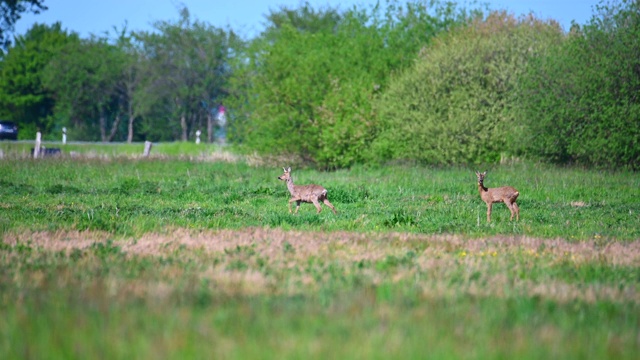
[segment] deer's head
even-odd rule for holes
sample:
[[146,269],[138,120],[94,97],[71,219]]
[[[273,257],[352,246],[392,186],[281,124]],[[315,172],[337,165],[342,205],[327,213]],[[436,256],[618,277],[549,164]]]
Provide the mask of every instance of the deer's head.
[[282,175],[278,177],[279,180],[288,181],[291,177],[290,173],[291,171],[291,167],[285,168],[283,166],[283,171],[284,171],[283,175]]
[[487,173],[487,171],[485,171],[482,173],[481,173],[477,171],[474,173],[476,173],[478,184],[483,185],[483,182],[485,177]]

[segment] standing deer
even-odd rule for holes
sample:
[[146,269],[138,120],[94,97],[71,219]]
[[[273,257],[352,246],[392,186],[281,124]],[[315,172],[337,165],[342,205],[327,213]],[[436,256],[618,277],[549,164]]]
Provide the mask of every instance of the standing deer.
[[322,186],[313,184],[307,185],[294,185],[291,175],[291,167],[284,169],[283,167],[284,173],[277,178],[280,180],[286,181],[287,187],[291,195],[288,205],[290,214],[291,212],[291,204],[296,201],[296,208],[295,213],[298,212],[301,202],[309,203],[313,203],[317,210],[317,214],[321,212],[320,200],[327,206],[332,209],[333,213],[337,215],[337,213],[334,207],[327,198],[327,190]]
[[487,172],[479,173],[481,172],[476,171],[479,192],[482,200],[487,204],[487,221],[490,222],[491,212],[493,203],[497,203],[504,202],[509,209],[511,213],[510,221],[513,220],[514,213],[519,221],[519,208],[516,201],[520,193],[514,188],[509,186],[494,188],[486,188],[483,183],[485,177]]

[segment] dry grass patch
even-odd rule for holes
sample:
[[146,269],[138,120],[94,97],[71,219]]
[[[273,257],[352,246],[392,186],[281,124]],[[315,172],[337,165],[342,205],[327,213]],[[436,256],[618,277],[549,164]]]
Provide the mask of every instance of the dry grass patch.
[[[432,235],[401,233],[316,232],[261,228],[248,228],[243,230],[190,231],[186,229],[174,229],[167,232],[114,240],[109,233],[68,231],[4,234],[4,242],[9,245],[26,244],[39,250],[70,253],[76,249],[82,250],[109,241],[128,257],[174,258],[197,264],[196,275],[224,293],[245,295],[281,293],[288,294],[305,293],[342,283],[348,286],[354,282],[375,287],[385,283],[412,284],[428,299],[464,295],[488,297],[528,296],[545,298],[561,302],[580,300],[591,303],[602,300],[640,303],[637,282],[623,277],[630,271],[640,271],[640,241],[626,242],[609,241],[571,242],[560,239],[547,240],[522,236],[499,236],[481,239],[472,239],[457,235]],[[142,283],[121,279],[123,288],[154,294],[168,294],[171,282]],[[601,279],[581,279],[581,271],[586,267],[601,269],[625,268],[622,280]],[[183,270],[177,265],[158,270],[162,279],[181,278]]]
[[[127,253],[152,256],[165,255],[179,248],[198,249],[207,253],[221,253],[228,249],[246,246],[256,246],[256,251],[267,257],[282,256],[284,247],[294,248],[295,258],[306,258],[310,256],[327,256],[357,261],[364,260],[377,260],[410,248],[424,248],[422,255],[427,259],[453,253],[460,257],[494,257],[507,252],[520,251],[533,257],[546,256],[563,259],[568,258],[575,263],[597,261],[612,265],[637,266],[640,262],[640,241],[623,242],[613,241],[572,242],[561,239],[543,239],[524,236],[497,236],[481,239],[470,239],[460,235],[428,235],[405,233],[312,232],[308,231],[289,231],[265,228],[250,228],[241,230],[193,231],[185,229],[176,229],[161,233],[150,233],[137,238],[117,239],[118,246]],[[106,232],[88,231],[58,231],[54,232],[28,232],[4,234],[4,243],[10,245],[25,243],[50,251],[66,251],[86,248],[94,244],[113,239],[113,235]]]

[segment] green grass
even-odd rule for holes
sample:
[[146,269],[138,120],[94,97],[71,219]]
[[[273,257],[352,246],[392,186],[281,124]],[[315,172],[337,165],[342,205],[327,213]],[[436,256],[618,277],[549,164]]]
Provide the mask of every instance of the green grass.
[[[70,142],[64,145],[60,142],[45,141],[41,144],[47,148],[59,148],[64,156],[78,155],[94,157],[110,158],[117,157],[142,157],[144,150],[144,143],[116,143]],[[199,144],[192,142],[164,142],[162,143],[154,143],[151,152],[151,157],[187,157],[208,156],[222,151],[221,145],[203,143]],[[5,157],[19,157],[23,158],[30,157],[36,141],[26,141],[14,142],[0,141],[0,149]]]
[[420,233],[452,233],[472,236],[519,235],[577,240],[600,239],[634,240],[640,237],[640,179],[635,173],[609,173],[575,169],[560,169],[529,165],[521,165],[491,169],[486,180],[487,186],[513,185],[520,191],[521,222],[509,222],[509,210],[502,204],[495,204],[490,225],[486,221],[486,205],[480,200],[473,170],[460,168],[441,169],[396,167],[374,169],[358,168],[327,173],[293,169],[293,176],[297,184],[320,183],[329,190],[329,198],[340,213],[335,217],[327,208],[318,216],[311,204],[303,204],[298,215],[292,217],[287,210],[288,193],[284,184],[275,178],[280,175],[279,168],[253,167],[242,163],[200,162],[181,160],[58,160],[4,159],[0,176],[0,196],[2,200],[0,231],[23,229],[33,231],[68,229],[106,231],[118,235],[137,235],[167,227],[198,229],[241,228],[249,226],[262,226],[330,231],[396,231]]
[[[108,240],[67,251],[57,251],[54,244],[69,245],[76,240],[65,237],[16,241],[0,248],[1,299],[0,354],[1,358],[48,357],[56,358],[119,357],[154,358],[196,357],[253,358],[498,358],[601,358],[634,359],[639,349],[637,338],[640,319],[638,251],[625,263],[620,249],[603,252],[571,243],[552,243],[547,247],[492,240],[466,241],[378,234],[366,236],[262,230],[221,234],[188,235],[176,233],[131,242]],[[221,251],[207,248],[213,244],[221,245]]]
[[161,159],[132,159],[125,157],[32,160],[21,156],[5,156],[0,165],[0,358],[289,358],[402,358],[635,359],[640,351],[640,178],[634,173],[563,169],[527,164],[489,168],[486,186],[514,185],[520,192],[521,221],[511,223],[506,205],[495,204],[491,224],[486,223],[486,208],[477,191],[473,168],[380,167],[324,172],[294,168],[292,174],[297,184],[318,183],[324,185],[339,213],[335,217],[327,207],[318,215],[312,205],[303,204],[298,215],[288,214],[286,185],[276,179],[282,167],[254,167],[241,162],[215,162],[178,159],[174,155]]

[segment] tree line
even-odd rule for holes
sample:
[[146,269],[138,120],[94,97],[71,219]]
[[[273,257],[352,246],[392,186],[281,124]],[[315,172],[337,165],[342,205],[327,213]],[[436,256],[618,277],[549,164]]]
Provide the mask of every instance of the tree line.
[[342,10],[326,6],[317,9],[306,2],[295,7],[282,6],[266,14],[265,31],[247,40],[234,31],[192,19],[187,8],[180,8],[178,21],[158,21],[151,32],[114,29],[114,34],[82,38],[58,25],[35,25],[6,49],[0,59],[0,118],[18,121],[22,138],[32,138],[37,128],[48,138],[57,138],[63,126],[68,128],[69,139],[92,141],[188,141],[201,129],[210,143],[216,140],[216,110],[221,103],[228,108],[227,141],[243,151],[292,156],[318,168],[333,169],[355,165],[405,162],[435,165],[496,163],[521,157],[549,163],[638,170],[640,159],[640,3],[627,0],[600,3],[588,24],[575,24],[566,32],[554,20],[541,20],[532,15],[517,17],[503,11],[483,7],[465,8],[450,2],[389,0],[380,5]]

